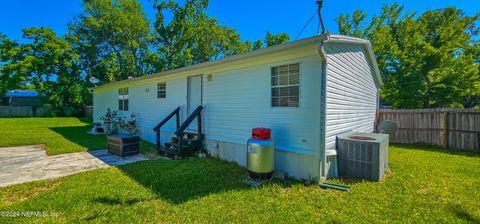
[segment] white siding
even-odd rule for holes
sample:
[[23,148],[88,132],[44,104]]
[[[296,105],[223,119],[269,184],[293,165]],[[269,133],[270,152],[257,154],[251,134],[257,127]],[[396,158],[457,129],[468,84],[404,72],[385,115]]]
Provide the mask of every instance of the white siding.
[[93,98],[93,120],[99,122],[101,117],[105,114],[108,108],[112,110],[118,110],[118,88],[116,92],[110,89],[109,90],[103,91],[94,91]]
[[[213,73],[211,81],[204,80],[205,129],[206,138],[232,142],[241,144],[246,142],[251,134],[251,127],[266,127],[272,129],[272,137],[275,141],[279,149],[315,154],[319,147],[319,108],[318,100],[320,96],[320,76],[321,70],[319,54],[296,59],[254,66],[242,69]],[[300,108],[271,107],[271,67],[290,63],[300,63],[301,70],[300,97]]]
[[375,82],[375,77],[363,46],[350,44],[326,44],[325,49],[327,56],[326,100],[326,148],[334,148],[336,135],[350,130],[366,132],[372,132],[374,128],[375,115],[377,107],[377,86]]
[[[129,111],[122,111],[121,114],[127,117],[132,113],[136,114],[137,125],[139,129],[141,137],[146,140],[151,142],[155,142],[155,136],[153,131],[153,127],[177,107],[181,106],[181,112],[185,113],[186,109],[186,79],[176,77],[160,80],[166,82],[167,94],[166,98],[157,98],[157,83],[161,81],[158,79],[151,80],[147,83],[133,83],[130,85],[123,85],[116,88],[109,88],[105,90],[100,89],[94,93],[94,120],[98,121],[100,117],[104,115],[107,109],[118,110],[118,88],[125,87],[129,87]],[[162,142],[169,139],[171,133],[175,131],[175,119],[172,119],[161,128]],[[182,119],[187,115],[181,114]]]
[[[176,108],[180,106],[182,111],[186,112],[186,80],[179,78],[173,79],[161,80],[166,82],[166,98],[157,98],[157,83],[160,81],[152,80],[154,82],[131,86],[129,89],[130,95],[130,113],[134,111],[137,116],[137,124],[138,126],[152,129],[159,122]],[[170,122],[163,126],[161,130],[172,132],[175,131],[175,119],[172,119]],[[145,92],[148,87],[149,92]]]
[[[282,51],[267,55],[200,69],[184,72],[102,88],[95,89],[94,96],[94,119],[98,120],[105,112],[107,108],[118,109],[117,94],[118,88],[129,87],[129,110],[125,115],[135,112],[137,116],[137,122],[142,139],[155,143],[155,135],[152,128],[177,106],[181,106],[182,116],[181,121],[185,119],[186,106],[187,80],[188,76],[203,74],[203,101],[204,107],[203,118],[203,124],[207,148],[215,155],[227,160],[235,161],[241,165],[245,165],[246,147],[244,147],[251,134],[251,128],[258,127],[267,127],[273,130],[272,136],[276,143],[277,152],[276,166],[289,176],[307,178],[319,178],[320,147],[322,138],[320,128],[321,63],[317,45],[311,45]],[[291,63],[300,63],[300,108],[271,108],[271,67]],[[157,99],[156,87],[159,81],[167,81],[166,99]],[[174,118],[171,123],[162,128],[162,142],[167,141],[171,136],[174,129]],[[212,144],[219,145],[212,152]],[[208,81],[207,75],[211,75],[212,79]]]

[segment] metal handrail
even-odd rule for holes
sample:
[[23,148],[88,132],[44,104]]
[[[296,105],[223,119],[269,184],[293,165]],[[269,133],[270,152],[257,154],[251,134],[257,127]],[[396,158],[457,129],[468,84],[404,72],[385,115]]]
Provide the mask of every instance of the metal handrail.
[[158,124],[153,129],[156,133],[156,147],[158,151],[160,148],[160,128],[166,123],[174,116],[176,115],[176,128],[178,129],[180,125],[180,107],[178,107],[173,111]]
[[165,123],[167,123],[173,116],[178,115],[176,116],[177,120],[177,129],[179,128],[180,124],[179,115],[180,107],[178,107],[173,111],[166,117],[157,125],[153,128],[154,131],[158,131]]
[[175,135],[179,136],[183,136],[184,132],[188,127],[193,120],[197,117],[198,117],[197,121],[198,129],[199,134],[202,134],[201,113],[202,109],[203,111],[203,105],[202,107],[201,105],[197,107],[181,125],[177,130],[176,129]]
[[[180,121],[179,117],[180,107],[178,107],[173,111],[165,118],[153,129],[156,133],[156,143],[157,150],[160,150],[160,128],[166,123],[174,116],[176,115],[176,125],[177,131],[176,129],[175,134],[178,138],[178,147],[181,151],[182,150],[183,142],[183,136],[185,131],[195,118],[197,118],[198,132],[200,139],[203,139],[202,128],[202,122],[201,111],[203,110],[203,106],[198,106],[187,118],[180,126]],[[183,154],[183,152],[180,153]]]

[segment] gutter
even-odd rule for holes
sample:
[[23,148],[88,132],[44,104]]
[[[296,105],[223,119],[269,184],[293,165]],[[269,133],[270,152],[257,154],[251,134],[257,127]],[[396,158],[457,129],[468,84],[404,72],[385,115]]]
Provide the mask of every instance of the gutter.
[[306,38],[292,42],[282,44],[274,46],[240,54],[226,57],[218,60],[205,62],[193,65],[183,67],[176,69],[166,71],[138,77],[109,83],[99,86],[93,87],[92,90],[119,84],[132,82],[144,80],[152,78],[160,77],[176,73],[189,71],[193,70],[200,69],[223,64],[228,63],[235,62],[241,60],[264,55],[289,49],[306,45],[313,44],[323,37],[323,35]]
[[383,85],[374,53],[370,41],[358,38],[341,35],[334,35],[326,33],[296,41],[295,41],[253,51],[231,56],[226,57],[218,60],[205,62],[180,68],[152,74],[144,76],[109,83],[91,88],[93,90],[115,85],[120,84],[145,80],[152,78],[160,77],[176,73],[190,71],[233,62],[246,59],[253,57],[260,56],[293,48],[315,43],[319,41],[322,43],[360,44],[358,45],[363,45],[366,49],[377,79],[377,83],[379,87]]

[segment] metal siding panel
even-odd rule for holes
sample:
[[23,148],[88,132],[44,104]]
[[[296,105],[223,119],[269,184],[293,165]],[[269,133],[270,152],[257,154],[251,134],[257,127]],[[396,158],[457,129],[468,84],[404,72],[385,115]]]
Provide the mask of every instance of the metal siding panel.
[[[283,157],[284,169],[280,171],[285,172],[285,175],[291,177],[299,179],[314,180],[318,181],[320,173],[319,172],[319,167],[320,160],[310,156],[299,154],[289,152],[279,151],[276,155]],[[276,169],[281,170],[277,167],[280,164],[276,164]]]
[[247,153],[247,145],[237,144],[235,144],[235,161],[241,166],[246,167]]
[[[312,179],[319,180],[319,166],[320,160],[312,156],[276,150],[275,157],[275,169],[284,172],[286,176],[299,179]],[[234,143],[218,141],[208,139],[206,142],[207,149],[211,155],[227,161],[234,162],[241,166],[246,167],[246,145]],[[218,144],[219,148],[215,149],[215,144]]]

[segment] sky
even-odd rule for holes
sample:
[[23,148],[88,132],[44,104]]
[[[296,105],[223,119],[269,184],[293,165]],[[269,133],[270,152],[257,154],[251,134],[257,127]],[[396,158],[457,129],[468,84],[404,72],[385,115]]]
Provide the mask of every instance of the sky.
[[[315,0],[243,0],[239,1],[229,0],[211,0],[207,13],[218,19],[219,23],[235,29],[240,33],[242,40],[255,40],[264,38],[266,31],[274,33],[287,32],[294,40],[316,9]],[[10,39],[22,40],[21,28],[34,27],[47,27],[51,28],[60,35],[66,34],[68,22],[76,15],[82,11],[81,0],[45,0],[41,1],[35,0],[2,0],[0,8],[0,33],[6,34]],[[326,28],[332,33],[338,33],[338,28],[334,19],[341,14],[351,13],[357,9],[364,10],[369,16],[379,13],[382,5],[397,2],[404,5],[407,10],[416,11],[420,13],[430,9],[437,9],[449,6],[454,6],[465,11],[467,15],[473,15],[480,12],[480,3],[476,0],[396,0],[324,0],[322,12]],[[151,0],[138,0],[152,23],[156,15]],[[318,19],[315,17],[299,38],[317,35]]]

